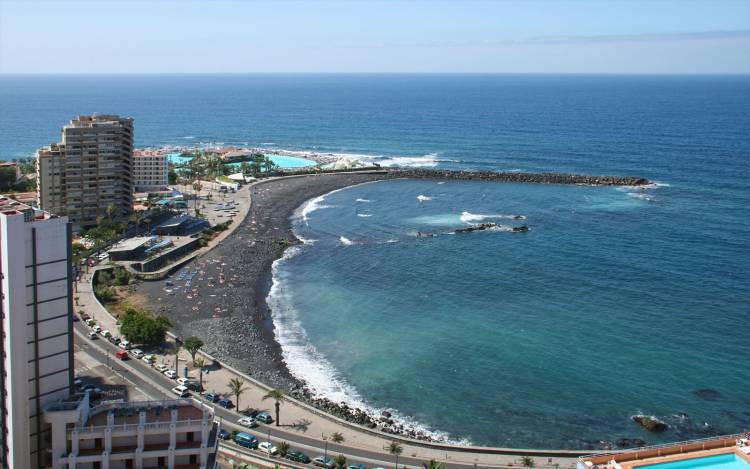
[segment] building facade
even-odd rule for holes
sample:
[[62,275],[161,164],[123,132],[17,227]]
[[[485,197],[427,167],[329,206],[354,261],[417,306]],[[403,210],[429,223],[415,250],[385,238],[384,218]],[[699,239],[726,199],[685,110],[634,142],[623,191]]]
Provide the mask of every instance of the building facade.
[[45,411],[45,417],[52,427],[52,469],[86,469],[173,468],[177,467],[198,469],[213,468],[218,444],[217,434],[219,429],[212,408],[190,398],[159,401],[131,402],[111,401],[90,407],[88,392],[81,398],[64,400],[48,406]]
[[133,156],[133,169],[135,192],[144,192],[164,190],[168,183],[168,158],[166,154],[161,154],[144,151],[136,151]]
[[0,323],[2,342],[2,354],[0,361],[0,405],[2,406],[0,468],[32,468],[47,467],[49,427],[43,420],[43,407],[69,395],[73,384],[73,360],[71,258],[71,228],[68,221],[5,197],[0,197],[0,268],[2,291],[2,319]]
[[40,149],[37,153],[37,196],[39,206],[44,210],[57,215],[65,215],[75,227],[95,226],[97,218],[111,216],[122,219],[132,212],[134,183],[133,174],[133,118],[122,118],[118,116],[94,114],[90,116],[79,116],[62,128],[62,142]]

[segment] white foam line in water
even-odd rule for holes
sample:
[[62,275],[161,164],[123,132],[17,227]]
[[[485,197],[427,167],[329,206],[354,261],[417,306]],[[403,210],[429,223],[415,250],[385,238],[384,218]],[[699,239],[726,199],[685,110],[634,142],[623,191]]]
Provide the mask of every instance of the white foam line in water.
[[473,214],[469,212],[463,211],[460,217],[460,221],[464,223],[470,223],[478,221],[482,221],[486,219],[508,219],[525,220],[527,216],[519,215],[491,214]]
[[282,356],[289,370],[294,376],[303,381],[315,397],[324,397],[339,403],[343,402],[351,407],[361,409],[367,413],[376,421],[384,410],[390,411],[393,420],[398,424],[426,435],[436,440],[467,445],[471,444],[468,440],[452,441],[447,433],[432,430],[410,418],[400,415],[397,410],[376,408],[367,404],[355,388],[346,382],[323,354],[318,351],[310,341],[299,319],[297,311],[284,301],[279,270],[280,264],[300,252],[301,247],[288,248],[283,257],[274,262],[272,266],[273,283],[266,300],[272,314],[275,336],[282,349]]
[[372,214],[358,213],[357,216],[363,218],[367,218],[372,216]]
[[417,196],[417,200],[421,202],[428,201],[432,200],[432,197],[429,197],[421,194]]

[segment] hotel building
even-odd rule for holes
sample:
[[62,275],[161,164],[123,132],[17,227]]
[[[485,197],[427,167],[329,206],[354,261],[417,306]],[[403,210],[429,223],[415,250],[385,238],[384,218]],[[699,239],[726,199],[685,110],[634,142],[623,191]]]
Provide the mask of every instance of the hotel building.
[[79,116],[62,128],[62,142],[38,150],[36,163],[38,204],[44,210],[57,215],[64,215],[77,227],[95,226],[97,217],[108,215],[107,207],[114,206],[114,216],[121,219],[132,212],[134,183],[133,176],[133,118],[122,118],[118,116],[94,114],[90,116]]
[[90,408],[88,392],[83,398],[65,400],[46,407],[45,416],[52,426],[52,469],[86,469],[169,468],[196,469],[213,468],[218,444],[217,432],[219,428],[211,408],[190,398],[159,401],[131,402],[109,401]]
[[168,183],[168,166],[167,155],[163,153],[154,153],[147,151],[136,151],[133,155],[133,171],[135,192],[144,192],[164,190]]
[[46,467],[47,442],[49,438],[49,427],[43,420],[43,406],[69,396],[73,383],[72,288],[71,281],[71,230],[67,219],[58,217],[0,195],[0,273],[2,289],[0,332],[2,343],[0,362],[0,402],[2,418],[0,422],[0,468],[33,468]]

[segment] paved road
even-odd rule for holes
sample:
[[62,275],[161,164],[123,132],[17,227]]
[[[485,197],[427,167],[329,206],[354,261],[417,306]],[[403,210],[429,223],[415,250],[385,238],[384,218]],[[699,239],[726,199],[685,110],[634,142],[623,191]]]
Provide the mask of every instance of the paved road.
[[[254,435],[264,442],[268,437],[270,431],[270,440],[277,444],[281,441],[288,441],[293,448],[304,452],[313,458],[326,453],[331,457],[341,453],[347,456],[347,464],[363,464],[369,467],[394,467],[394,457],[377,452],[328,442],[326,449],[321,439],[308,436],[280,427],[262,424],[256,429],[247,429],[234,423],[240,416],[236,413],[218,406],[213,406],[216,416],[222,421],[222,427],[230,431],[235,430],[246,431]],[[101,337],[93,341],[86,336],[90,330],[79,321],[75,326],[75,340],[78,346],[84,348],[90,356],[109,366],[115,371],[154,399],[173,398],[170,389],[176,385],[175,381],[168,378],[150,367],[141,361],[133,359],[119,360],[115,357],[115,352],[121,350]],[[450,461],[450,454],[446,452],[446,459],[439,460],[449,469],[475,469],[479,467],[508,467],[500,464],[478,466],[469,463]],[[421,467],[423,460],[404,454],[399,457],[399,466]],[[234,450],[238,449],[234,444],[228,443]],[[212,405],[204,401],[208,405]]]

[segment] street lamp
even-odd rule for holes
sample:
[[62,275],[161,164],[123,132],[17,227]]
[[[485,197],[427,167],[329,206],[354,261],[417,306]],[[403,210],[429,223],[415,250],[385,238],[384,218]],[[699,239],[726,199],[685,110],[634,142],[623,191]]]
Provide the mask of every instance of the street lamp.
[[322,438],[324,441],[324,463],[327,467],[327,438],[326,436],[322,434]]
[[268,430],[267,439],[268,445],[267,450],[269,459],[271,456],[271,439],[270,441],[271,435],[271,430],[269,426]]

